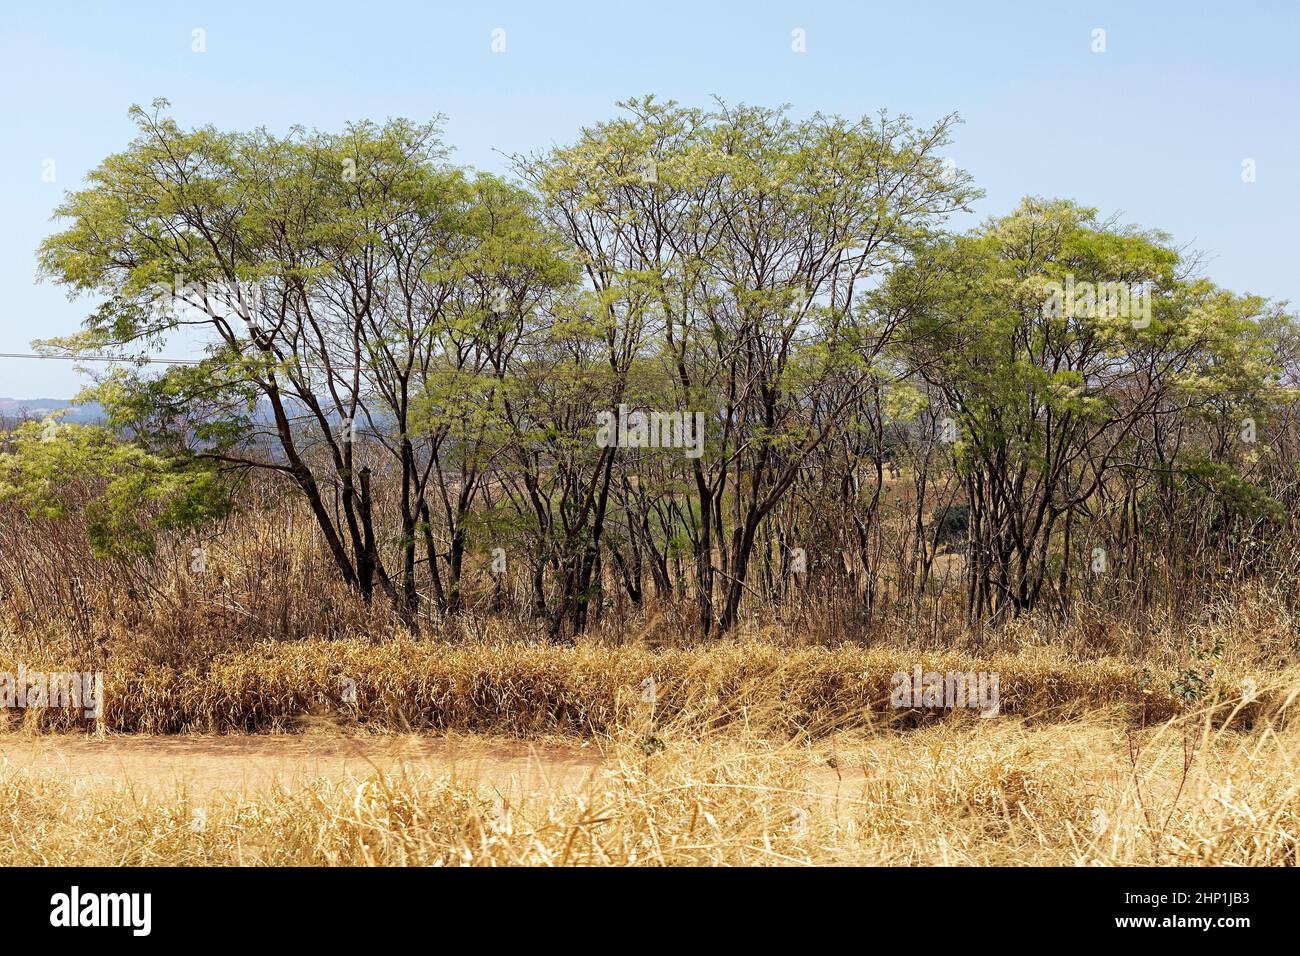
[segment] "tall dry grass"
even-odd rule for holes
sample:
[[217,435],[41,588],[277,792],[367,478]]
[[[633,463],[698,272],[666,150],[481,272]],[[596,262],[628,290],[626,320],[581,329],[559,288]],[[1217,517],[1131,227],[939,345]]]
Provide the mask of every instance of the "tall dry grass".
[[[384,599],[367,604],[341,581],[309,512],[282,489],[261,481],[245,489],[239,513],[201,535],[161,533],[153,555],[103,560],[92,555],[83,516],[75,507],[58,519],[26,514],[13,501],[0,501],[0,644],[11,656],[59,654],[103,661],[120,658],[181,669],[266,642],[322,639],[379,640],[409,627]],[[1294,577],[1224,575],[1221,585],[1197,589],[1197,600],[1153,601],[1139,614],[1126,605],[1081,599],[1065,615],[1046,611],[991,627],[970,627],[965,621],[960,573],[943,575],[943,585],[904,601],[882,599],[869,615],[851,593],[796,590],[767,598],[756,592],[745,601],[735,637],[797,647],[885,646],[979,654],[1049,645],[1081,660],[1111,657],[1178,665],[1189,633],[1227,629],[1251,635],[1259,653],[1282,663],[1300,661],[1300,621],[1296,610]],[[491,574],[485,553],[470,553],[464,583],[467,613],[441,617],[427,600],[414,624],[416,635],[454,644],[547,640],[547,623],[528,612],[530,581],[525,561],[511,561],[508,574]],[[696,604],[687,593],[632,606],[609,578],[581,643],[687,648],[699,645]],[[202,571],[195,571],[195,549],[202,547]],[[960,555],[944,554],[955,569]]]

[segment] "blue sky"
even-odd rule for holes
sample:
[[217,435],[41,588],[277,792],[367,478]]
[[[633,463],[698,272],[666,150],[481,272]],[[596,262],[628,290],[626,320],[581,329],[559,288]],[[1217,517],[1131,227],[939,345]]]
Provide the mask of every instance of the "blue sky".
[[[505,155],[569,141],[581,126],[614,115],[616,100],[647,93],[705,106],[710,97],[856,116],[885,108],[927,124],[954,110],[963,116],[951,155],[986,191],[975,219],[1007,211],[1025,194],[1067,197],[1161,230],[1208,255],[1207,273],[1224,286],[1300,303],[1300,270],[1292,236],[1300,215],[1300,5],[1292,3],[909,3],[699,2],[545,3],[230,2],[12,4],[0,29],[0,290],[0,352],[28,351],[31,340],[74,331],[91,306],[49,283],[35,285],[35,247],[56,226],[49,217],[63,190],[79,187],[85,173],[132,135],[126,108],[165,95],[182,125],[337,128],[350,119],[447,115],[446,134],[458,163],[505,172]],[[82,381],[69,363],[0,359],[0,397],[69,397]],[[806,53],[791,50],[794,29],[806,31]],[[1256,182],[1242,182],[1244,159],[1255,160]],[[504,29],[505,51],[493,53],[493,30]],[[1105,52],[1093,52],[1096,29],[1105,30]],[[194,30],[202,30],[206,52],[194,52]],[[42,181],[52,159],[56,182]]]

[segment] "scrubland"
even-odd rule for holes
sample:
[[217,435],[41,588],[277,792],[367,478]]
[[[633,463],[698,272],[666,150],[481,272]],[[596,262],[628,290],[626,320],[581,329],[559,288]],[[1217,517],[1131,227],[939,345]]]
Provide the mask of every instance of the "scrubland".
[[[603,865],[1143,865],[1293,865],[1300,855],[1300,739],[1293,716],[1300,685],[1300,650],[1288,601],[1259,583],[1235,582],[1195,604],[1136,613],[1082,602],[1067,615],[1028,615],[979,630],[965,625],[950,593],[876,618],[857,629],[815,595],[781,606],[759,604],[728,636],[701,640],[682,606],[606,607],[584,634],[559,642],[526,616],[494,611],[488,584],[461,614],[429,620],[413,631],[382,604],[366,605],[323,570],[308,534],[282,518],[243,521],[222,537],[202,575],[191,571],[184,541],[167,545],[145,566],[94,560],[59,524],[36,529],[11,512],[0,572],[6,590],[0,632],[0,671],[100,671],[104,680],[103,710],[95,720],[72,708],[0,709],[4,864]],[[35,765],[16,754],[85,739],[148,759],[150,741],[248,741],[250,763],[280,742],[353,748],[358,758],[343,771],[314,774],[308,761],[291,779],[212,787],[183,777],[87,774],[73,755]],[[918,667],[927,672],[993,672],[999,677],[998,711],[892,706],[891,682]],[[519,747],[505,771],[487,772],[474,763],[403,759],[408,741],[453,740],[462,755]]]

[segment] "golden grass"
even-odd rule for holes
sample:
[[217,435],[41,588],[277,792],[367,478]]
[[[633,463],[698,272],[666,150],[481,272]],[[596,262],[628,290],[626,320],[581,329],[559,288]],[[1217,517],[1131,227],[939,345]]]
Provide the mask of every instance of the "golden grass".
[[[316,732],[335,734],[442,734],[593,741],[604,760],[582,784],[539,788],[415,767],[217,793],[144,791],[130,784],[0,767],[0,864],[173,865],[761,865],[856,864],[907,865],[1294,865],[1300,861],[1300,727],[1290,718],[1300,686],[1292,624],[1263,601],[1205,619],[1191,632],[1161,629],[1147,654],[1103,652],[1088,647],[1133,646],[1124,634],[1108,643],[1080,624],[1062,640],[1017,621],[989,639],[944,649],[900,637],[870,646],[800,644],[798,633],[757,634],[695,647],[590,641],[567,647],[508,638],[505,623],[441,639],[405,637],[248,642],[212,632],[210,643],[162,661],[126,639],[93,648],[29,634],[0,638],[0,671],[103,670],[106,696],[103,718],[93,724],[71,709],[0,711],[0,731],[154,735]],[[1000,716],[890,707],[890,678],[920,665],[924,671],[998,672]],[[1205,681],[1192,701],[1175,689],[1190,667]],[[1215,649],[1212,660],[1184,652],[1189,642]],[[641,699],[644,679],[655,680],[654,704]]]
[[[819,735],[857,727],[895,726],[927,719],[924,714],[889,707],[891,676],[920,666],[926,671],[987,671],[1000,673],[1000,702],[1003,715],[1055,720],[1106,707],[1135,723],[1159,721],[1178,713],[1180,702],[1171,691],[1177,669],[1109,658],[1081,662],[1045,646],[979,656],[888,647],[789,648],[758,641],[653,651],[643,646],[561,646],[507,642],[459,645],[397,637],[384,642],[323,640],[261,644],[181,668],[115,656],[100,664],[57,656],[12,658],[0,650],[0,671],[15,671],[19,661],[31,672],[104,668],[106,702],[99,730],[142,734],[285,731],[307,718],[325,718],[378,731],[458,731],[522,736],[611,734],[643,709],[639,688],[647,677],[657,682],[656,717],[705,729],[740,724],[786,736],[803,733]],[[87,729],[87,722],[76,710],[48,709],[0,719],[38,729]],[[1228,698],[1240,696],[1239,678],[1250,671],[1223,666],[1211,688]],[[1262,689],[1258,700],[1243,708],[1246,719],[1277,705],[1276,695]],[[355,702],[345,699],[348,686],[355,687]],[[1255,677],[1261,689],[1274,682]]]
[[1300,862],[1300,730],[1261,725],[1244,735],[1217,727],[1202,714],[1185,716],[1140,732],[1097,714],[1065,724],[1027,724],[1016,719],[945,721],[905,734],[839,734],[817,740],[774,740],[734,730],[701,737],[676,725],[658,729],[664,746],[647,755],[642,731],[630,727],[607,744],[605,765],[579,786],[538,791],[443,775],[401,771],[228,794],[204,800],[185,792],[157,795],[101,785],[88,786],[12,771],[0,774],[0,864],[179,865],[802,865],[814,864],[977,865],[1295,865]]

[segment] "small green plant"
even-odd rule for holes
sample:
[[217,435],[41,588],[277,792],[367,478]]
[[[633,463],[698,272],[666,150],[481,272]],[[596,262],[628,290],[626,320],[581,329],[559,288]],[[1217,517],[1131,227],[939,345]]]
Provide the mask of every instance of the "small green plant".
[[1180,669],[1170,685],[1171,694],[1184,706],[1190,706],[1207,698],[1210,693],[1216,666],[1224,651],[1224,639],[1216,635],[1211,643],[1207,643],[1195,636],[1190,636],[1187,641],[1185,666]]

